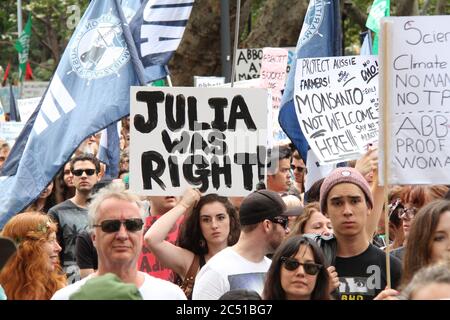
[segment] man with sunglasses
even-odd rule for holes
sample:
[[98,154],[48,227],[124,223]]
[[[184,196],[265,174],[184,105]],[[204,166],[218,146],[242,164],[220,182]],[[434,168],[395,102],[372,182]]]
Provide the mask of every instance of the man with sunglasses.
[[79,234],[88,227],[88,214],[87,209],[88,201],[91,191],[94,186],[100,179],[100,164],[97,158],[92,155],[85,154],[73,158],[70,163],[70,169],[73,175],[73,183],[75,187],[75,195],[71,198],[51,208],[48,213],[54,221],[58,224],[57,238],[62,249],[60,253],[60,260],[63,268],[68,278],[68,283],[73,283],[81,279],[80,270],[76,262],[76,254],[75,249],[76,239]]
[[231,290],[242,289],[253,290],[261,294],[264,286],[265,275],[272,261],[265,256],[274,252],[284,239],[289,230],[286,205],[278,193],[268,190],[259,190],[252,193],[245,198],[240,206],[239,215],[241,227],[241,233],[238,242],[233,246],[224,249],[212,257],[201,269],[196,278],[193,293],[193,300],[217,300],[225,293]]
[[75,283],[57,291],[51,299],[58,300],[68,300],[71,295],[79,290],[86,282],[95,277],[104,275],[108,273],[112,273],[118,276],[122,282],[135,285],[144,300],[186,300],[186,297],[181,289],[173,283],[153,277],[137,270],[137,262],[143,243],[144,208],[139,197],[126,190],[123,184],[119,182],[113,182],[95,194],[89,206],[89,225],[92,230],[92,238],[98,254],[98,268],[96,272]]

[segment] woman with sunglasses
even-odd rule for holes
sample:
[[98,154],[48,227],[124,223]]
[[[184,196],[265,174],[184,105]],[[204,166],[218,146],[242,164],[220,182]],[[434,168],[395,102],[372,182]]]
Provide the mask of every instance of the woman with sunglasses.
[[[190,188],[184,194],[180,202],[172,209],[157,220],[146,233],[144,239],[148,247],[160,262],[167,267],[172,269],[177,275],[176,281],[184,291],[187,297],[191,298],[195,277],[200,269],[210,258],[223,249],[236,243],[240,234],[240,228],[235,208],[226,197],[222,197],[215,194],[210,194],[202,197],[198,190]],[[177,221],[183,214],[187,215],[180,228],[176,246],[164,240]]]
[[16,253],[11,257],[3,268],[0,273],[0,283],[4,290],[8,299],[13,300],[49,300],[57,290],[66,286],[66,278],[61,269],[59,262],[59,254],[61,248],[56,240],[56,235],[57,225],[50,220],[49,217],[41,212],[26,212],[17,215],[10,219],[3,228],[2,236],[12,239],[17,243],[18,247]]
[[314,241],[299,235],[288,238],[277,250],[272,258],[272,262],[267,274],[263,294],[263,299],[270,300],[330,300],[329,287],[329,277],[326,269],[325,260],[321,250]]

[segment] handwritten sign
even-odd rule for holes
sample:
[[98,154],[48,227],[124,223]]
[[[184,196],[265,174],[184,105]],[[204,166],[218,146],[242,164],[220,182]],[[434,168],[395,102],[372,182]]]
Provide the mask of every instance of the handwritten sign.
[[28,98],[32,98],[39,97],[43,96],[50,82],[46,81],[25,81],[24,83],[23,81],[22,93],[21,98],[25,99]]
[[265,179],[265,162],[268,137],[267,130],[268,94],[266,89],[210,88],[173,88],[131,87],[130,189],[142,195],[181,195],[188,186],[198,187],[202,192],[209,193],[213,192],[226,196],[244,196],[253,191],[258,181]]
[[272,98],[272,107],[279,108],[281,101],[281,91],[284,87],[286,79],[286,70],[287,66],[288,54],[287,50],[280,48],[264,48],[262,62],[260,79],[262,88],[267,88],[271,90]]
[[225,82],[225,77],[221,77],[209,76],[210,77],[204,76],[194,76],[194,87],[198,87],[202,88],[209,87],[217,87],[224,84]]
[[25,122],[16,122],[12,121],[14,122],[0,122],[0,139],[6,140],[11,147],[13,146],[18,136],[19,136],[25,125]]
[[[254,48],[250,49],[238,49],[235,70],[235,81],[247,80],[259,78],[261,73],[261,68],[263,56],[263,48]],[[288,73],[293,60],[295,56],[295,47],[286,47],[282,49],[288,50],[288,64],[286,70],[287,74]]]
[[35,97],[37,98],[19,99],[17,101],[17,105],[19,110],[20,116],[21,121],[23,122],[27,122],[27,121],[38,105],[41,99],[41,97]]
[[372,56],[347,56],[343,57],[337,57],[298,59],[295,80],[295,92],[294,101],[296,108],[296,113],[302,130],[311,148],[319,160],[320,164],[328,164],[355,159],[365,152],[367,144],[378,140],[378,98],[377,94],[379,69],[376,57]]
[[387,137],[382,136],[388,142],[389,184],[450,184],[450,22],[450,16],[421,16],[419,17],[393,17],[383,20],[383,37],[380,62],[385,61],[379,88],[385,80],[387,85],[383,89],[382,94],[386,96],[387,105],[383,122],[387,124]]

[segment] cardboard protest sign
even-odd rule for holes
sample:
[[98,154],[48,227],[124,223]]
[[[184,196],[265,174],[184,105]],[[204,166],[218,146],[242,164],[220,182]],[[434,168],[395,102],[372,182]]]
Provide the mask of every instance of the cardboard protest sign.
[[284,87],[286,79],[286,70],[287,66],[288,54],[287,50],[280,48],[263,48],[263,54],[260,79],[262,88],[267,88],[271,90],[272,98],[272,107],[279,108],[281,101],[281,91]]
[[27,121],[31,115],[38,105],[41,99],[41,97],[35,97],[37,98],[19,99],[17,101],[17,106],[19,110],[20,116],[21,121],[23,122],[27,122]]
[[378,63],[375,56],[346,56],[344,57],[334,57],[298,59],[295,80],[295,93],[294,100],[296,112],[300,126],[311,148],[316,155],[320,164],[328,164],[356,159],[365,152],[368,144],[378,140]]
[[380,150],[382,170],[380,170],[380,179],[383,183],[383,169],[389,178],[387,184],[450,184],[450,16],[412,16],[410,17],[391,17],[382,20],[382,30],[380,56],[382,71],[380,79],[380,97],[382,102],[382,136],[383,146]]
[[203,88],[208,87],[216,87],[224,84],[225,82],[225,77],[205,76],[194,76],[194,87],[199,87]]
[[[235,68],[235,81],[247,80],[259,78],[261,73],[261,68],[263,56],[263,48],[250,48],[248,49],[237,49],[237,56]],[[286,47],[282,49],[288,50],[288,64],[285,72],[289,72],[290,66],[294,58],[295,54],[295,47]]]
[[264,89],[211,88],[155,87],[131,87],[130,148],[130,189],[142,195],[181,195],[188,186],[196,187],[206,193],[218,193],[225,196],[244,196],[254,190],[257,183],[265,178],[266,147],[268,139],[268,92]]

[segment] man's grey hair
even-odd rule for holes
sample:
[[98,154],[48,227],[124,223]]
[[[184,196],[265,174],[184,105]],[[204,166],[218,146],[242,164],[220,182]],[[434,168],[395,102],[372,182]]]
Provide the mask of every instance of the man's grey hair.
[[88,207],[89,225],[90,230],[93,231],[93,225],[97,223],[100,205],[107,199],[115,199],[127,201],[132,203],[136,203],[139,208],[140,215],[144,220],[145,214],[144,206],[139,197],[135,194],[126,189],[123,183],[119,183],[113,182],[108,185],[100,190],[93,196],[91,201]]
[[439,284],[450,284],[450,260],[448,256],[442,261],[437,263],[430,266],[424,267],[417,272],[413,277],[409,284],[405,287],[401,294],[402,298],[411,299],[416,292],[421,289],[427,285],[434,283]]

